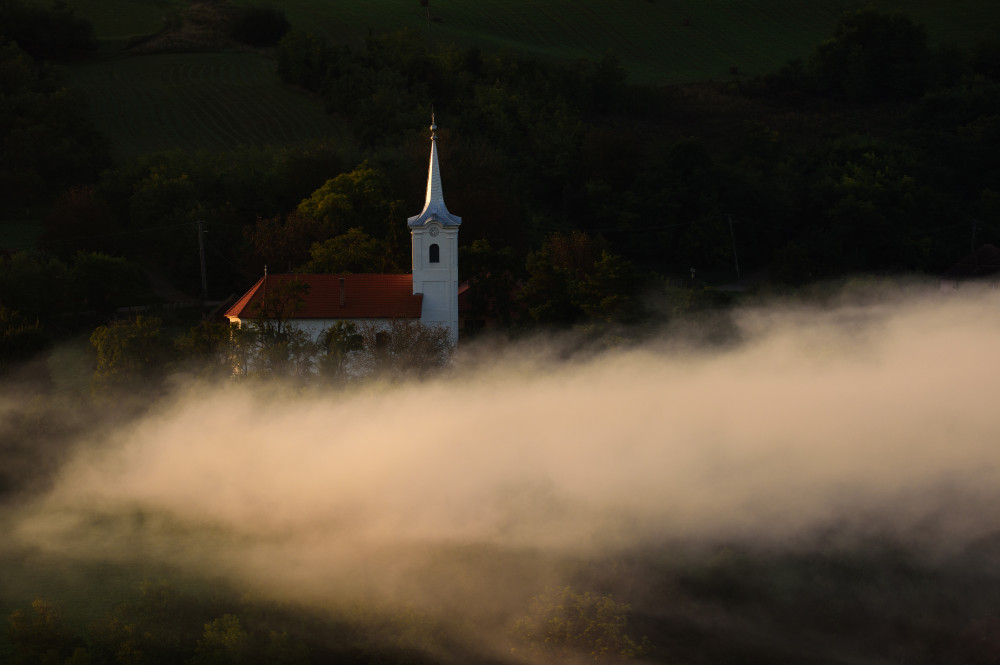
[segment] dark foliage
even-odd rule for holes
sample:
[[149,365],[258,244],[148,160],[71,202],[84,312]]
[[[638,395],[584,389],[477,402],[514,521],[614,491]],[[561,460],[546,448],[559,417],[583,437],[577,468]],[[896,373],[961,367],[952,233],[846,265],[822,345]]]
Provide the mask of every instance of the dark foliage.
[[291,27],[282,10],[276,7],[260,5],[252,5],[238,8],[232,18],[231,33],[232,38],[241,43],[258,47],[275,46]]
[[869,104],[889,101],[916,100],[926,93],[961,87],[976,81],[1000,81],[1000,42],[992,38],[966,48],[948,43],[931,48],[924,27],[902,13],[882,13],[871,8],[843,15],[832,37],[817,46],[807,58],[793,60],[780,70],[764,77],[755,84],[766,94],[801,104],[811,96]]
[[903,13],[887,14],[868,9],[846,15],[836,26],[833,37],[822,44],[812,54],[808,66],[818,90],[822,93],[851,100],[866,101],[913,98],[922,95],[928,80],[930,53],[925,29]]
[[[610,251],[647,270],[680,277],[693,268],[711,282],[770,267],[779,279],[797,283],[855,271],[938,271],[960,257],[963,246],[960,230],[990,187],[975,172],[961,177],[973,146],[955,138],[972,130],[942,108],[919,126],[899,122],[900,114],[919,107],[925,90],[952,84],[951,94],[964,100],[988,94],[987,88],[954,88],[974,72],[972,52],[955,47],[930,50],[923,28],[903,15],[865,11],[845,15],[834,34],[806,62],[793,62],[780,73],[740,88],[705,85],[658,92],[627,83],[613,56],[568,67],[470,49],[427,49],[414,35],[372,35],[363,54],[299,33],[290,33],[279,50],[285,79],[324,95],[332,112],[366,120],[355,132],[380,155],[420,119],[411,111],[433,98],[436,108],[450,111],[446,146],[453,146],[448,177],[450,205],[478,222],[463,238],[469,243],[485,237],[498,246],[512,244],[522,258],[540,246],[552,231],[596,231],[608,241]],[[368,125],[371,114],[355,114],[350,107],[368,103],[391,116]],[[964,119],[991,145],[987,109],[984,117]],[[397,89],[395,110],[382,104],[382,87]]]
[[40,252],[20,252],[7,257],[0,258],[0,305],[12,312],[16,312],[27,321],[39,320],[47,324],[56,324],[68,305],[68,294],[72,281],[70,267],[50,255]]
[[[996,536],[945,556],[930,557],[921,549],[890,538],[837,533],[789,548],[675,543],[673,547],[620,552],[609,560],[579,558],[565,561],[566,586],[540,588],[506,616],[506,635],[493,620],[485,627],[501,646],[507,639],[511,652],[480,653],[453,631],[454,623],[414,606],[404,610],[377,610],[359,603],[340,613],[261,601],[216,584],[197,581],[198,593],[182,592],[169,582],[145,582],[110,610],[73,621],[80,608],[41,599],[8,615],[12,662],[163,663],[381,663],[522,662],[526,656],[540,662],[600,662],[715,663],[880,662],[985,664],[997,660],[1000,630],[993,607],[1000,582],[991,563],[996,551]],[[522,556],[495,546],[490,553],[509,561]],[[463,617],[457,624],[475,635],[475,617]]]
[[125,260],[97,253],[78,252],[70,262],[64,262],[48,253],[33,251],[16,253],[0,258],[0,358],[13,362],[28,359],[48,345],[52,338],[93,325],[94,316],[108,316],[117,309],[147,304],[155,300],[146,278],[136,265]]
[[100,170],[110,163],[108,141],[96,130],[86,112],[86,105],[81,96],[64,88],[57,88],[42,69],[14,42],[4,41],[0,35],[0,156],[0,212],[14,210],[46,201],[62,188],[83,181],[92,181]]
[[55,2],[50,9],[25,4],[19,0],[0,0],[0,39],[5,38],[14,41],[31,56],[38,59],[62,59],[81,56],[96,49],[92,25],[85,19],[79,16],[64,2]]
[[[199,293],[198,224],[206,228],[209,293],[219,299],[241,291],[265,269],[404,271],[408,264],[405,216],[420,209],[426,176],[427,124],[432,106],[437,112],[440,156],[449,207],[473,222],[462,227],[463,250],[488,239],[488,252],[467,252],[462,274],[485,293],[472,297],[481,322],[630,323],[650,314],[637,305],[641,293],[683,283],[698,292],[751,274],[794,285],[855,272],[942,272],[970,251],[970,243],[1000,243],[997,102],[996,43],[930,48],[923,28],[903,15],[864,11],[844,15],[833,35],[810,55],[761,80],[655,89],[630,83],[615,55],[563,64],[471,48],[429,46],[421,33],[371,34],[363,49],[349,48],[294,29],[285,34],[274,53],[281,78],[320,97],[357,144],[352,148],[243,149],[223,154],[169,152],[146,156],[104,171],[96,185],[87,185],[107,155],[87,129],[76,96],[52,89],[33,61],[11,43],[6,46],[0,75],[13,92],[0,100],[0,140],[9,159],[0,164],[0,186],[9,207],[52,202],[42,245],[67,265],[78,248],[138,262],[182,292]],[[555,262],[551,238],[587,237],[597,248],[585,267]]]
[[981,42],[972,49],[972,68],[975,73],[991,80],[1000,82],[1000,39],[994,38]]
[[17,312],[6,308],[0,305],[0,375],[5,375],[11,367],[32,357],[47,347],[49,341],[47,333],[38,320],[29,321]]
[[552,234],[539,251],[529,255],[527,262],[529,277],[519,295],[520,300],[535,321],[548,325],[565,325],[589,320],[613,323],[634,323],[640,316],[640,307],[636,299],[638,278],[634,267],[619,256],[612,254],[584,233],[576,232],[570,235]]

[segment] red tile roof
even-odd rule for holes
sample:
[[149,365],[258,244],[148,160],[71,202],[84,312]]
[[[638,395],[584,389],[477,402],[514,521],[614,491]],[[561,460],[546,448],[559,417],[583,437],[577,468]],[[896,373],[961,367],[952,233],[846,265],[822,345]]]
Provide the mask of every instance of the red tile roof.
[[[412,276],[408,274],[349,274],[339,275],[317,274],[282,274],[264,276],[226,312],[224,316],[249,319],[259,315],[259,306],[266,289],[297,280],[309,286],[305,296],[305,306],[291,318],[324,319],[365,318],[420,318],[422,308],[422,295],[412,293]],[[341,278],[344,285],[344,298],[341,306]]]

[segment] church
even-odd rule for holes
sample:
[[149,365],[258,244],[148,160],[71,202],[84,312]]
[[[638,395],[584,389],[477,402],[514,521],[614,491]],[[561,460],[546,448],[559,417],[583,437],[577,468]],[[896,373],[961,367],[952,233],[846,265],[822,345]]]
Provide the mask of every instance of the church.
[[305,285],[304,304],[289,315],[288,321],[315,339],[324,331],[339,321],[368,324],[400,319],[419,320],[421,324],[445,328],[452,344],[457,343],[459,323],[458,238],[461,218],[449,212],[444,200],[438,157],[436,127],[432,115],[430,156],[424,208],[420,213],[408,219],[411,241],[411,274],[266,274],[224,313],[230,322],[239,325],[259,317],[268,293],[275,293],[296,281]]

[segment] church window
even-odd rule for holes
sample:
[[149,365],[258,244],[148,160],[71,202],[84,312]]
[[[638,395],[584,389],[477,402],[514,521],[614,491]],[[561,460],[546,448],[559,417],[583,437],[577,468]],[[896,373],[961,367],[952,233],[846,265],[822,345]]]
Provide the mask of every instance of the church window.
[[440,263],[440,250],[438,244],[431,244],[429,247],[429,263]]

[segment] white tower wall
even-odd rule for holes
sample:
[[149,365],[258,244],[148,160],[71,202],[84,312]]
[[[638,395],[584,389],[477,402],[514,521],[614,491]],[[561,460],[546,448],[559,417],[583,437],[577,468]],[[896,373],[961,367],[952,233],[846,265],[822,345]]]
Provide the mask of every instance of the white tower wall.
[[[423,294],[421,322],[428,325],[440,325],[448,328],[453,342],[457,341],[458,323],[458,228],[444,228],[439,224],[432,222],[425,227],[411,228],[412,248],[412,271],[414,292]],[[431,245],[438,245],[438,262],[431,262]],[[430,235],[437,230],[437,236]]]
[[[411,236],[413,294],[423,294],[421,323],[428,325],[447,327],[452,342],[456,344],[458,337],[458,235],[461,218],[449,212],[444,202],[436,144],[436,125],[432,122],[431,151],[425,205],[421,213],[408,219]],[[436,255],[432,255],[433,246],[437,246]]]

